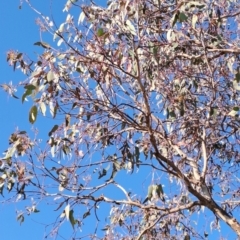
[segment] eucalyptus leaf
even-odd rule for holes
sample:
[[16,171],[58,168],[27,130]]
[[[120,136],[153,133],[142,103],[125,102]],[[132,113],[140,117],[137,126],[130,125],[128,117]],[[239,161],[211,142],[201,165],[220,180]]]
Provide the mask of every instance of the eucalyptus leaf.
[[27,89],[23,95],[22,96],[22,103],[25,101],[26,97],[32,94],[32,90],[31,89]]
[[24,88],[28,90],[35,90],[36,88],[37,87],[31,84],[28,85],[27,84]]
[[54,125],[54,126],[48,134],[50,136],[58,129],[58,125]]
[[34,124],[37,118],[37,115],[38,111],[36,106],[34,106],[30,109],[29,114],[29,122],[32,124]]
[[239,91],[240,91],[240,86],[237,80],[234,80],[233,83],[234,90],[235,89]]
[[188,17],[183,13],[181,12],[178,16],[179,23],[180,21],[181,23],[187,20]]
[[49,44],[45,42],[37,42],[33,44],[39,46],[40,46],[44,48],[49,49],[51,48]]
[[70,204],[67,204],[67,205],[64,210],[65,214],[67,220],[69,220],[70,210]]
[[69,220],[71,224],[73,229],[74,229],[75,223],[76,225],[76,220],[75,220],[73,215],[74,211],[72,210],[70,210],[69,215]]
[[97,36],[100,37],[104,35],[105,33],[103,29],[104,28],[99,28],[97,31]]

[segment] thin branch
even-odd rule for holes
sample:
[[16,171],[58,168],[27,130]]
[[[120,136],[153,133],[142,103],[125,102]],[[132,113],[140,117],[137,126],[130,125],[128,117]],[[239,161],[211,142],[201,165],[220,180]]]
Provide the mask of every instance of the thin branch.
[[205,180],[207,169],[207,163],[208,161],[206,147],[206,132],[204,127],[203,130],[201,145],[202,149],[203,164],[203,168],[201,176],[204,182],[205,182]]

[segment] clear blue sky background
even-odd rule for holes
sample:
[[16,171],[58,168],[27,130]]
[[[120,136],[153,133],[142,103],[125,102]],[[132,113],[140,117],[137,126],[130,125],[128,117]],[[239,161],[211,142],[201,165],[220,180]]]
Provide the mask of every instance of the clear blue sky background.
[[[17,83],[25,78],[19,71],[13,72],[13,68],[9,67],[6,61],[6,54],[8,50],[12,49],[27,53],[34,58],[36,57],[36,52],[41,52],[42,49],[32,44],[40,40],[39,35],[39,30],[35,23],[37,16],[26,4],[23,4],[21,11],[18,7],[21,0],[12,0],[10,1],[2,1],[0,11],[0,27],[1,31],[0,38],[0,67],[1,71],[0,80],[0,84],[10,82]],[[36,214],[32,216],[25,218],[25,222],[21,226],[16,220],[16,211],[20,206],[16,204],[0,204],[0,240],[33,240],[43,239],[45,230],[43,223],[50,222],[54,219],[47,205],[41,208],[41,214]],[[22,130],[30,131],[32,126],[28,120],[28,112],[32,105],[31,101],[22,104],[20,100],[11,98],[0,89],[0,151],[1,153],[7,149],[8,145],[8,138],[17,126]],[[46,142],[46,135],[54,124],[55,121],[38,116],[36,126],[40,128],[40,134]],[[56,22],[60,25],[62,19],[66,19],[66,13],[61,12],[66,1],[64,0],[54,0],[52,8]],[[32,3],[42,10],[45,14],[49,15],[50,11],[50,0],[36,0]],[[228,227],[222,227],[222,234],[225,236],[229,235],[229,239],[236,239]],[[209,239],[219,239],[221,233],[216,231]],[[71,228],[70,223],[64,227],[64,231],[70,232]],[[52,38],[45,34],[43,38],[51,43]],[[21,98],[22,92],[20,91],[15,94]],[[0,203],[4,200],[0,195]],[[136,184],[138,180],[136,179],[132,184]],[[8,194],[5,191],[5,200]],[[143,182],[141,179],[140,188]],[[25,206],[23,201],[21,206]],[[201,221],[197,220],[200,225]],[[97,1],[102,3],[105,1]],[[208,215],[205,219],[209,219]],[[142,176],[140,171],[139,176]],[[126,182],[128,181],[126,177]],[[210,214],[212,219],[212,214]]]

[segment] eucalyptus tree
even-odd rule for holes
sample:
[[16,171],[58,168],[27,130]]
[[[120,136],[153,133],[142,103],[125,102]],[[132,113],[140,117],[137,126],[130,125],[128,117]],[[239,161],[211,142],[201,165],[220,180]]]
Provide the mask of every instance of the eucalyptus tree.
[[[1,161],[1,190],[8,189],[11,201],[32,200],[32,204],[18,215],[18,221],[23,221],[25,215],[40,210],[37,204],[43,201],[48,201],[58,213],[54,227],[56,235],[65,221],[71,223],[76,240],[81,234],[77,229],[84,229],[83,223],[89,218],[98,223],[104,231],[94,228],[87,238],[119,239],[205,239],[215,228],[221,232],[224,224],[228,225],[236,235],[240,237],[239,208],[240,199],[239,176],[239,132],[240,80],[239,57],[240,52],[239,25],[240,20],[239,1],[235,0],[227,1],[213,0],[197,1],[124,0],[107,2],[105,7],[98,6],[92,2],[87,4],[77,1],[67,1],[62,14],[66,14],[66,20],[57,27],[53,18],[45,16],[26,1],[39,16],[37,23],[40,27],[40,31],[46,31],[52,36],[53,42],[40,41],[33,44],[42,49],[42,53],[35,59],[29,59],[26,54],[10,50],[7,55],[8,63],[26,75],[26,80],[17,86],[6,84],[1,85],[11,96],[16,97],[16,89],[24,86],[24,93],[21,98],[22,102],[31,96],[32,106],[29,112],[29,122],[37,125],[39,115],[50,116],[57,120],[46,137],[47,145],[40,141],[36,135],[32,138],[24,131],[17,130],[10,136],[9,145]],[[137,178],[135,186],[130,188],[130,182]],[[108,206],[106,211],[100,211],[103,205]],[[203,219],[196,224],[195,218]]]

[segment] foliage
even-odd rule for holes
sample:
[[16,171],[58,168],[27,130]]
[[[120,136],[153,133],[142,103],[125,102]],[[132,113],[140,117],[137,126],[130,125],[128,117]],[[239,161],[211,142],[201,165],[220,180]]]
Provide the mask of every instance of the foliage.
[[[18,131],[12,134],[9,140],[9,147],[1,161],[1,192],[5,187],[20,200],[32,197],[36,200],[41,198],[57,205],[55,210],[60,214],[54,226],[59,229],[63,220],[69,221],[77,237],[87,217],[93,218],[96,222],[100,221],[98,213],[104,203],[108,204],[110,213],[104,212],[107,221],[104,227],[104,239],[204,239],[215,228],[220,228],[219,222],[223,222],[230,226],[235,233],[240,237],[240,226],[238,214],[240,198],[239,179],[239,130],[240,82],[239,55],[240,51],[239,28],[240,18],[239,1],[204,1],[114,0],[109,2],[105,8],[93,4],[85,5],[75,1],[68,1],[65,6],[66,20],[59,27],[49,18],[38,12],[41,18],[40,25],[53,36],[54,44],[39,41],[33,44],[43,49],[37,60],[29,60],[26,54],[10,51],[7,56],[7,61],[15,69],[19,69],[28,76],[24,84],[25,91],[22,97],[22,102],[31,95],[33,102],[29,114],[29,123],[36,124],[38,115],[57,117],[65,120],[53,125],[49,132],[46,147],[35,138],[31,140],[27,133]],[[202,213],[208,209],[210,223],[200,223],[208,232],[200,231],[192,219]],[[138,178],[138,171],[141,172],[141,181],[130,190],[127,182],[117,177],[119,175],[132,179]],[[14,97],[15,88],[11,85],[4,84],[3,88]],[[78,19],[70,13],[74,8],[82,9]],[[144,190],[141,186],[150,174],[151,178]],[[99,229],[93,231],[89,238],[93,238],[99,234]],[[18,217],[21,223],[25,220],[22,212]],[[115,194],[119,189],[125,196]],[[30,208],[28,212],[34,212],[35,208]],[[82,214],[75,215],[80,209]],[[34,7],[27,3],[35,11]]]

